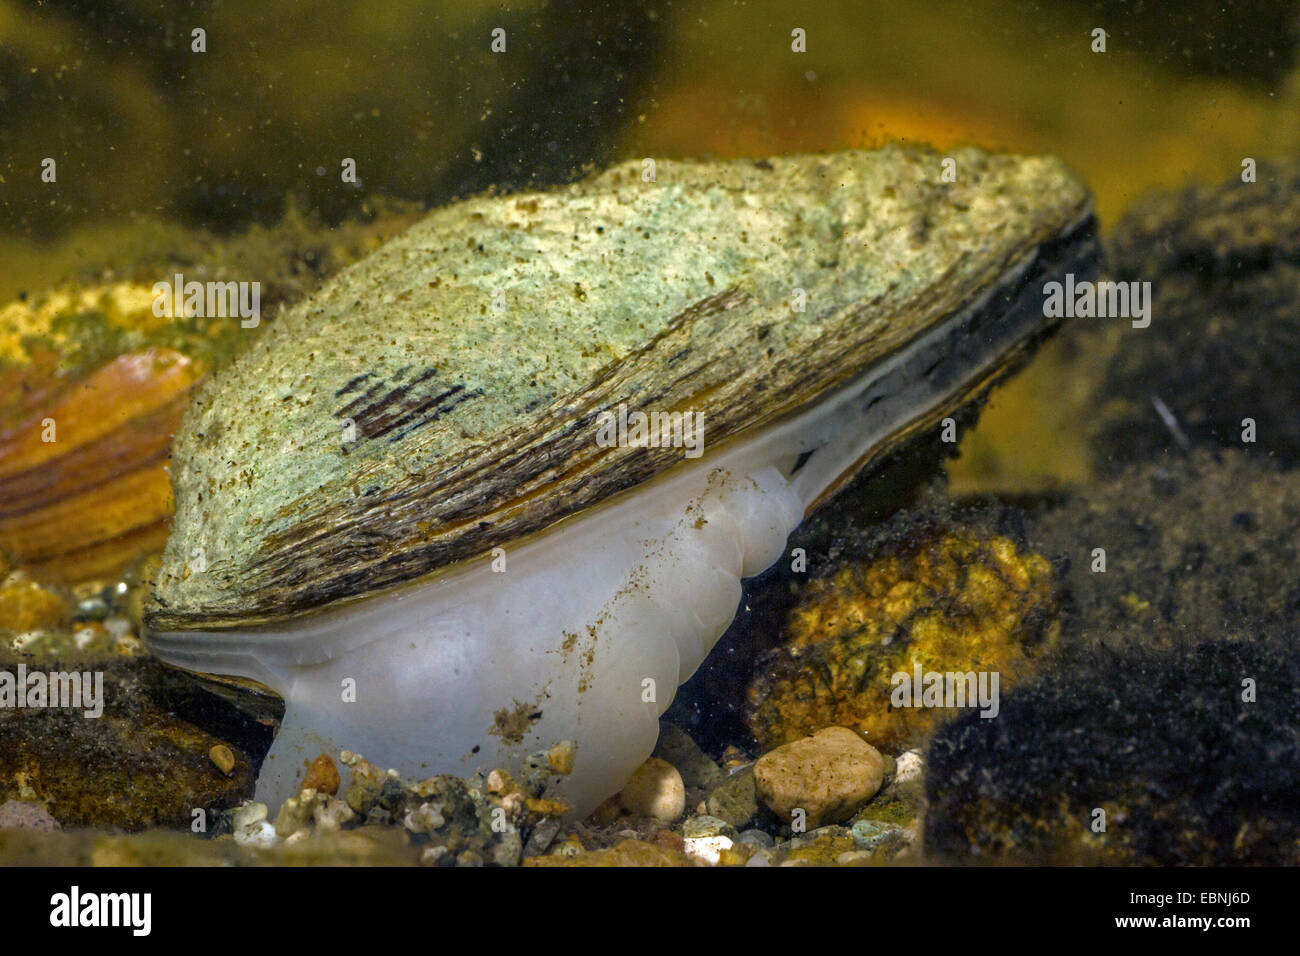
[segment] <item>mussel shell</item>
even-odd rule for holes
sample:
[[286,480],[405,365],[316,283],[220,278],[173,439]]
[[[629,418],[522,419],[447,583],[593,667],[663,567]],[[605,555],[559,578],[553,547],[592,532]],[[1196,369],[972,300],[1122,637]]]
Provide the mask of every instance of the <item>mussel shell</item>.
[[172,438],[203,365],[170,348],[150,348],[118,356],[59,390],[38,391],[15,409],[17,423],[0,431],[0,547],[18,563],[42,579],[73,581],[116,574],[142,553],[156,552],[166,539],[172,498],[166,466]]
[[595,440],[600,412],[616,409],[701,412],[709,448],[806,407],[986,292],[1045,245],[1089,226],[1088,189],[1057,160],[954,151],[956,182],[942,183],[943,157],[925,151],[893,149],[724,163],[660,162],[651,182],[641,161],[619,165],[581,183],[549,192],[472,199],[438,210],[295,306],[233,363],[198,390],[174,450],[175,523],[146,620],[158,630],[248,627],[375,592],[523,537],[661,474],[682,461],[681,448],[600,447]]

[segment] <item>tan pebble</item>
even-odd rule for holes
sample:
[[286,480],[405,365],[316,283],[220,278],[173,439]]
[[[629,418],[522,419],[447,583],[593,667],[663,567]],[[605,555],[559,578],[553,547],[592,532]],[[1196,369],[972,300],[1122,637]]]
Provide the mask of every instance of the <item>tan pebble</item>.
[[511,793],[501,798],[501,807],[505,812],[508,818],[518,820],[525,814],[527,807],[526,797],[521,793]]
[[339,772],[332,759],[326,753],[321,753],[310,765],[303,779],[300,790],[309,789],[332,796],[336,795],[341,784]]
[[232,750],[224,744],[219,744],[212,747],[208,754],[211,761],[223,774],[230,776],[235,766],[236,760]]
[[572,772],[576,755],[576,749],[572,741],[566,740],[557,744],[547,751],[547,759],[551,770],[557,774],[566,776]]
[[548,817],[559,817],[568,813],[571,809],[570,805],[561,800],[550,798],[530,798],[526,799],[526,806],[529,812],[538,815]]
[[796,810],[803,809],[807,829],[845,821],[879,791],[883,776],[883,756],[853,731],[842,727],[831,727],[819,731],[812,736],[779,747],[760,758],[753,769],[758,798],[787,823],[795,818]]
[[619,801],[625,810],[634,815],[650,817],[664,823],[670,823],[678,819],[685,811],[685,787],[680,774],[670,763],[659,758],[651,757],[635,772],[619,794]]
[[488,793],[493,794],[500,794],[506,792],[509,788],[512,781],[510,776],[506,771],[499,769],[495,769],[490,772],[486,779],[485,788]]
[[730,847],[719,850],[717,865],[722,866],[741,866],[746,865],[750,857],[755,852],[752,848],[738,848],[744,846],[734,844]]

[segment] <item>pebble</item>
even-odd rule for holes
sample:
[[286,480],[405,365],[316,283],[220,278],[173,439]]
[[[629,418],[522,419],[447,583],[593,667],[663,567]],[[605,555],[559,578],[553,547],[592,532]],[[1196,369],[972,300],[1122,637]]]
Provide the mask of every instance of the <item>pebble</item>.
[[659,758],[651,757],[633,774],[619,795],[619,802],[626,811],[633,815],[649,817],[662,823],[670,823],[678,819],[685,810],[685,786],[680,774],[673,765]]
[[548,848],[561,829],[562,821],[558,818],[548,817],[536,824],[532,829],[525,847],[525,854],[530,856],[540,854]]
[[894,781],[899,784],[907,783],[920,778],[923,772],[924,764],[921,754],[915,750],[910,750],[905,752],[898,757]]
[[775,841],[773,837],[764,831],[755,829],[743,830],[736,839],[736,843],[753,845],[761,849],[770,849],[775,845]]
[[519,864],[523,851],[523,844],[518,831],[512,829],[501,835],[500,839],[490,848],[490,862],[497,866],[515,866]]
[[303,779],[300,789],[312,789],[318,792],[332,795],[337,795],[341,782],[339,773],[332,759],[325,753],[321,753],[310,765]]
[[720,861],[723,852],[730,850],[734,846],[734,842],[731,838],[721,835],[690,837],[684,840],[684,851],[687,856],[714,865]]
[[901,833],[902,828],[894,824],[868,820],[858,820],[851,828],[850,833],[855,844],[861,849],[867,851],[874,850],[896,833]]
[[735,827],[720,818],[707,815],[700,815],[685,821],[681,828],[682,836],[686,839],[722,836],[733,838],[738,835]]
[[238,845],[253,848],[268,849],[274,847],[279,840],[275,827],[267,818],[268,811],[267,804],[250,801],[239,806],[233,813],[232,822],[234,831],[233,838]]
[[274,828],[278,836],[286,838],[295,832],[306,827],[307,823],[311,820],[316,801],[316,792],[310,789],[300,791],[298,796],[286,799],[282,804],[275,820]]
[[738,828],[742,828],[752,820],[757,810],[757,798],[752,765],[737,770],[730,774],[710,795],[706,803],[707,814],[723,820]]
[[44,807],[39,804],[15,800],[8,800],[0,806],[0,830],[26,830],[44,833],[54,832],[60,829],[60,824]]
[[234,769],[236,760],[234,755],[230,748],[222,743],[212,747],[208,754],[211,761],[224,775],[230,776]]
[[576,747],[571,740],[563,740],[546,752],[547,765],[554,773],[565,776],[572,772],[576,756]]
[[415,833],[430,833],[442,827],[446,822],[444,816],[430,802],[424,802],[414,809],[407,812],[402,823],[408,831]]
[[234,832],[234,841],[241,846],[262,849],[269,849],[274,847],[279,840],[274,827],[269,821],[264,820],[248,827],[239,829]]
[[819,731],[814,735],[779,747],[761,757],[753,768],[758,798],[785,822],[795,819],[794,811],[801,808],[806,815],[805,823],[808,828],[846,820],[879,791],[883,777],[884,762],[881,754],[853,731],[842,727],[831,727]]
[[355,818],[355,814],[349,806],[343,800],[323,792],[319,797],[313,812],[313,820],[319,830],[330,832],[337,831]]
[[235,809],[232,816],[232,825],[236,831],[256,824],[267,819],[268,809],[266,804],[253,801],[247,801]]
[[724,774],[717,764],[709,758],[690,736],[674,724],[662,720],[660,727],[660,733],[653,755],[668,762],[678,769],[686,786],[708,790],[722,781]]

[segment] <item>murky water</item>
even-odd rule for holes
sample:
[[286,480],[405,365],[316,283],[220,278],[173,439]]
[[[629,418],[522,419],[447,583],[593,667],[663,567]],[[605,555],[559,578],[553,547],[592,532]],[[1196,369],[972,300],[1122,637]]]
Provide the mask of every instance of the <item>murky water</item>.
[[[1296,863],[1297,590],[1292,577],[1300,512],[1300,420],[1293,402],[1300,342],[1300,14],[1290,4],[1006,2],[648,3],[197,3],[184,8],[0,0],[0,696],[0,858],[79,861],[125,851],[110,830],[146,831],[147,862],[309,851],[308,862],[605,863],[1105,862],[1147,864]],[[934,196],[965,183],[964,149],[1060,158],[1091,190],[1103,257],[1096,279],[1034,272],[1045,327],[977,408],[953,395],[793,534],[773,566],[752,568],[734,621],[673,701],[649,700],[664,717],[654,758],[583,824],[556,801],[575,757],[558,732],[510,773],[387,783],[363,744],[412,729],[410,719],[348,734],[309,725],[288,777],[314,793],[286,809],[245,803],[285,715],[279,662],[194,678],[151,657],[144,622],[175,508],[171,454],[176,433],[235,431],[236,407],[203,405],[212,383],[282,319],[338,306],[336,275],[367,263],[432,209],[471,197],[552,189],[628,160],[628,188],[658,184],[676,160],[743,160],[894,146],[931,149]],[[528,366],[521,341],[490,331],[525,272],[489,249],[482,336],[428,357],[418,336],[388,343],[415,356],[341,390],[340,449],[450,416],[464,384],[419,390],[462,367],[526,368],[526,413],[565,396],[537,376],[617,370],[637,349],[634,318],[558,244],[539,247],[570,311],[587,300],[624,339],[557,330],[554,361]],[[491,471],[520,436],[463,425],[465,466],[511,477],[493,511],[444,514],[436,497],[413,519],[433,541],[445,526],[502,523],[546,493],[526,469]],[[699,327],[758,291],[687,278],[657,245],[609,252],[663,273],[639,295],[649,314],[686,286]],[[343,504],[296,537],[301,565],[253,567],[324,602],[365,592],[316,591],[312,546],[352,520]],[[368,523],[333,559],[386,561],[409,493]],[[193,504],[216,529],[263,477],[251,455],[245,482],[213,478]],[[376,458],[348,501],[418,481],[428,461]],[[171,544],[179,576],[223,572],[221,531]],[[493,733],[508,739],[563,707],[538,697],[497,711]],[[404,255],[449,263],[494,205]],[[326,484],[292,463],[282,478],[295,497],[273,520],[309,511]],[[328,362],[331,325],[281,400],[285,422],[309,402],[315,353]],[[520,607],[559,609],[594,598],[558,574]],[[372,302],[397,310],[456,273],[404,288],[357,285]],[[910,257],[879,258],[881,274],[909,276],[944,223],[924,223]],[[572,245],[615,229],[616,216],[575,204]],[[506,569],[513,542],[466,532],[466,548]],[[789,746],[848,772],[799,781]],[[857,227],[867,234],[898,194],[882,188]],[[536,228],[536,201],[516,208],[502,230]],[[559,441],[537,454],[600,474]],[[752,188],[726,225],[769,212]],[[373,667],[395,698],[414,672]],[[817,445],[809,439],[784,464],[792,482]],[[1078,224],[1059,222],[1023,248],[1058,242]],[[699,229],[668,252],[712,249]],[[291,664],[324,667],[304,638]],[[245,371],[247,388],[286,377]],[[373,847],[345,840],[365,822]],[[791,302],[813,280],[791,275]],[[965,263],[987,250],[973,235]]]

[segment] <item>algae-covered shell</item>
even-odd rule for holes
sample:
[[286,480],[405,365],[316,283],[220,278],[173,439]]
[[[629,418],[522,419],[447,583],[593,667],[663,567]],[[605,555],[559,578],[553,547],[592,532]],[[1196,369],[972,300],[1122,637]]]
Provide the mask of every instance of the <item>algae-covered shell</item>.
[[199,390],[174,447],[175,522],[148,618],[158,630],[219,629],[263,623],[375,592],[539,531],[681,464],[681,448],[604,447],[595,440],[600,413],[620,407],[702,413],[710,448],[797,412],[999,286],[1045,244],[1086,228],[1091,204],[1086,189],[1058,160],[955,151],[956,181],[942,182],[943,156],[892,147],[878,151],[727,162],[626,163],[571,186],[544,192],[472,199],[438,210],[289,310],[233,363]]

